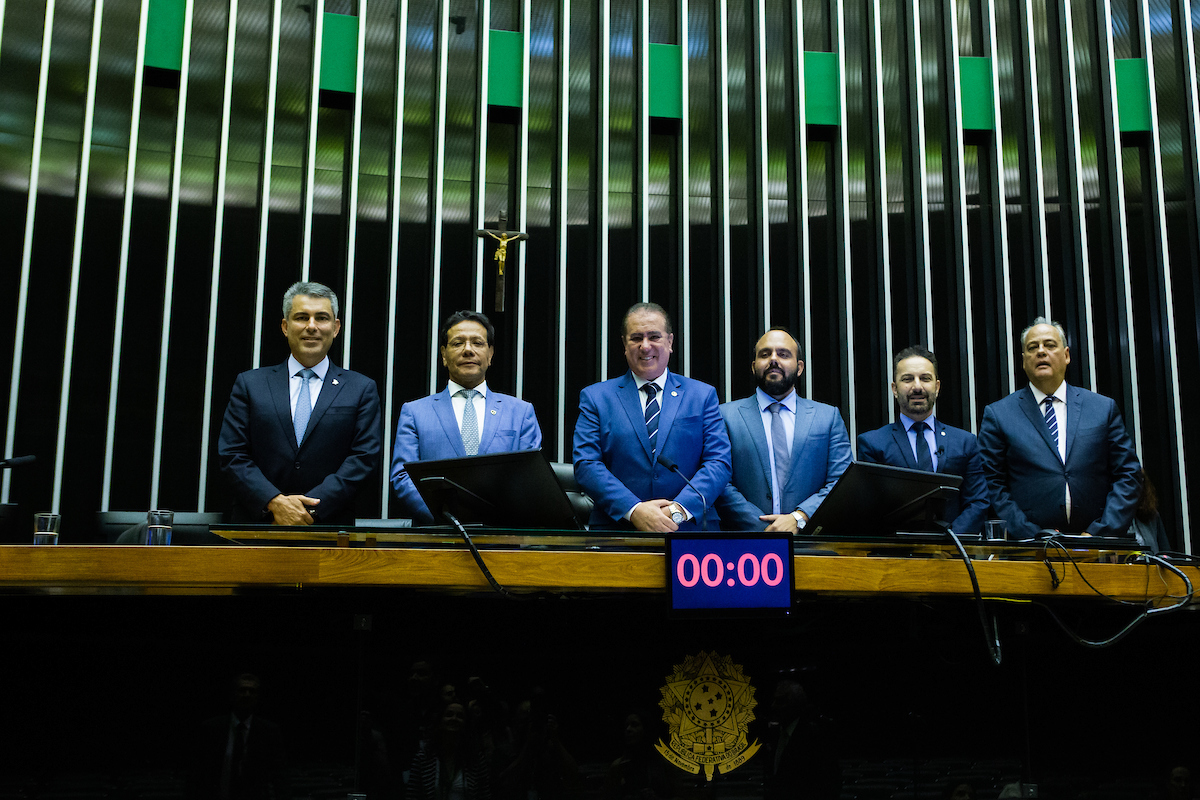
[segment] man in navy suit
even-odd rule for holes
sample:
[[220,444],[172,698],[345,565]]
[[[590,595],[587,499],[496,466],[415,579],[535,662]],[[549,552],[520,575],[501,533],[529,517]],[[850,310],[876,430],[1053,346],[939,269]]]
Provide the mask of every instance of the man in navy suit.
[[784,328],[771,328],[757,341],[751,366],[758,388],[753,396],[723,404],[720,409],[732,446],[732,479],[716,504],[724,530],[783,532],[794,533],[803,526],[852,461],[848,432],[837,408],[800,397],[794,387],[804,368],[798,342]]
[[485,314],[460,310],[449,317],[441,328],[441,359],[449,374],[448,386],[439,393],[403,404],[400,412],[391,467],[391,484],[403,510],[416,524],[431,524],[435,520],[405,469],[406,462],[461,457],[479,454],[532,450],[540,447],[542,436],[533,408],[527,401],[489,390],[486,381],[486,374],[494,354],[494,328]]
[[978,533],[989,509],[988,491],[976,436],[966,431],[946,425],[934,416],[934,408],[940,389],[936,356],[924,347],[912,346],[900,351],[893,360],[893,380],[891,388],[900,410],[900,417],[896,422],[857,436],[858,460],[900,467],[960,475],[963,479],[958,495],[945,503],[944,516],[955,533]]
[[[621,337],[630,371],[623,376],[589,386],[580,393],[580,414],[574,430],[573,464],[577,481],[595,503],[589,524],[593,528],[629,528],[651,532],[699,529],[701,522],[715,531],[718,521],[710,508],[730,477],[730,444],[721,421],[715,388],[668,371],[674,336],[666,312],[656,303],[638,303],[631,307],[624,318]],[[693,488],[662,462],[671,463],[692,482]]]
[[1139,464],[1119,410],[1112,399],[1067,384],[1064,379],[1070,356],[1063,327],[1040,316],[1021,336],[1023,366],[1030,382],[1029,386],[987,406],[978,436],[993,506],[1008,525],[1010,538],[1031,539],[1044,529],[1108,536],[1126,536],[1140,496]]
[[316,282],[294,283],[284,295],[281,327],[292,353],[281,365],[243,372],[235,381],[217,444],[221,468],[235,496],[233,521],[266,522],[279,525],[352,524],[355,518],[353,500],[358,489],[376,471],[381,449],[381,413],[377,386],[371,379],[333,364],[326,355],[340,331],[337,296],[327,287]]

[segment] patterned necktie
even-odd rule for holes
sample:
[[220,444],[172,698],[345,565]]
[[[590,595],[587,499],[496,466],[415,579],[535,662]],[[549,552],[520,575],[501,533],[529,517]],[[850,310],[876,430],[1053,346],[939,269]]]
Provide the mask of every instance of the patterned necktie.
[[1058,431],[1058,424],[1054,406],[1054,396],[1048,396],[1043,400],[1044,408],[1044,418],[1056,450],[1058,449],[1059,440]]
[[297,373],[301,379],[301,383],[293,419],[295,435],[298,447],[302,445],[307,426],[312,413],[312,405],[309,384],[309,380],[316,375],[311,368],[305,368]]
[[787,483],[790,467],[791,454],[787,444],[787,438],[781,412],[784,408],[780,402],[774,402],[767,406],[772,415],[771,425],[772,445],[775,467],[776,490],[781,502],[783,491]]
[[656,398],[658,387],[653,383],[647,383],[642,387],[648,396],[648,401],[644,412],[648,436],[652,452],[656,452],[656,435],[658,431],[660,406]]
[[915,450],[917,461],[917,466],[920,470],[932,472],[933,466],[929,447],[924,434],[929,427],[924,421],[916,422],[910,428],[916,435]]
[[462,421],[461,433],[464,449],[467,455],[477,455],[478,451],[480,438],[477,415],[473,400],[480,392],[473,389],[464,389],[459,391],[457,395],[466,398]]

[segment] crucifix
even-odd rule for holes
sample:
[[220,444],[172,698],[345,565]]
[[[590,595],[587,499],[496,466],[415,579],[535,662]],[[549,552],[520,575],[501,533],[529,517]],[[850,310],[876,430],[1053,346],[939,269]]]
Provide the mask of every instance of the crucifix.
[[507,255],[508,242],[528,239],[528,234],[521,232],[508,232],[506,228],[507,218],[504,211],[499,213],[498,229],[478,229],[476,235],[481,238],[489,236],[497,240],[499,244],[496,247],[494,259],[497,263],[497,278],[495,300],[495,311],[504,312],[505,286],[505,266]]

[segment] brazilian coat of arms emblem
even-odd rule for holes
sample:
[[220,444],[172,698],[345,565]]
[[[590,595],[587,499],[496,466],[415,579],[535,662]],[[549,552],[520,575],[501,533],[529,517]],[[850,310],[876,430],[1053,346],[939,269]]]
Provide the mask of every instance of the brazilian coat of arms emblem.
[[715,768],[724,774],[744,764],[761,746],[756,740],[752,745],[747,742],[748,725],[755,717],[752,712],[757,703],[754,688],[742,671],[742,666],[733,663],[731,657],[702,651],[698,655],[686,657],[683,663],[673,667],[674,673],[666,677],[667,684],[661,688],[663,717],[670,731],[670,745],[661,740],[655,745],[658,752],[675,766],[696,775],[703,766],[707,780],[711,781]]

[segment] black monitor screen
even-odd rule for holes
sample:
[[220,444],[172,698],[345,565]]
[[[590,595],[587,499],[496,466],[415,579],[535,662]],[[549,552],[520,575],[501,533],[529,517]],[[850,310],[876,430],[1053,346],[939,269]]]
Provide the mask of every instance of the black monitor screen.
[[936,532],[941,530],[934,521],[942,517],[946,499],[956,494],[963,479],[957,475],[910,469],[866,462],[854,461],[846,470],[815,512],[804,530],[805,534],[825,538],[894,535],[897,531]]

